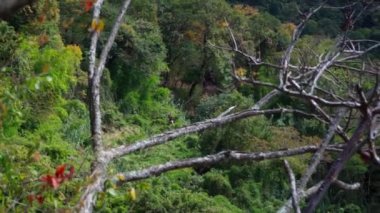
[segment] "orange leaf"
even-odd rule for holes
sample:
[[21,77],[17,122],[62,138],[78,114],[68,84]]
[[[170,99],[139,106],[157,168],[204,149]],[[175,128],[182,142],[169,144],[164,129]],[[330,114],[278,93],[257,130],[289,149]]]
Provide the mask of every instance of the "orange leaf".
[[40,23],[44,23],[46,19],[46,16],[44,15],[40,15],[38,18],[38,22]]
[[37,151],[32,154],[32,159],[37,162],[38,161],[41,159],[41,154]]

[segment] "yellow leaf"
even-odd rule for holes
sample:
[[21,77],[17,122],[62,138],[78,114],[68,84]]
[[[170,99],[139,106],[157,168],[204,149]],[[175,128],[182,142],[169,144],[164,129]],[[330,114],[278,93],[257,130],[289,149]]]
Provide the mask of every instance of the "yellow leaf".
[[99,20],[96,27],[96,31],[99,32],[103,31],[105,26],[105,24],[104,20]]
[[129,190],[129,194],[132,200],[135,201],[137,198],[136,192],[134,188],[133,187]]
[[229,24],[226,20],[222,22],[222,27],[228,27],[229,25]]
[[41,72],[44,73],[48,73],[50,68],[49,64],[44,64],[42,67],[42,68]]
[[247,72],[246,69],[245,69],[241,67],[235,70],[235,74],[239,77],[244,77],[245,76]]
[[119,181],[125,181],[126,180],[124,175],[120,173],[116,175],[118,176],[117,177]]
[[97,27],[97,22],[94,18],[91,23],[90,29],[91,31],[95,31]]

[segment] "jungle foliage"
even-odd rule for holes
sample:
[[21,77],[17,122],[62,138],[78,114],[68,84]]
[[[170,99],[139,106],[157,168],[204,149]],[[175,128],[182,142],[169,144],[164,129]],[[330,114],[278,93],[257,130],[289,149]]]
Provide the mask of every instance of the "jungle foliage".
[[[257,79],[276,82],[271,74],[277,71],[266,68],[254,69],[247,60],[236,54],[220,50],[209,45],[230,46],[228,27],[233,29],[241,49],[250,54],[259,54],[269,61],[276,61],[290,40],[297,18],[296,1],[286,0],[257,1],[231,0],[165,0],[159,1],[140,0],[133,1],[108,59],[107,68],[102,80],[102,105],[106,145],[123,144],[194,121],[216,116],[235,104],[236,110],[249,108],[266,92],[266,88],[256,88],[238,83],[230,76],[231,69],[243,76],[252,76]],[[40,0],[20,11],[8,21],[0,21],[0,212],[15,212],[24,211],[49,212],[70,210],[76,203],[90,169],[91,151],[87,99],[87,70],[90,33],[92,29],[90,9],[87,0]],[[290,191],[286,173],[279,160],[260,163],[253,162],[236,165],[221,164],[214,168],[198,168],[175,171],[162,176],[121,186],[107,183],[105,192],[99,195],[96,207],[96,212],[173,212],[273,212],[289,197]],[[168,161],[172,159],[198,156],[228,149],[244,151],[272,150],[318,143],[326,125],[293,115],[270,116],[261,116],[241,121],[197,135],[191,135],[154,150],[142,151],[119,160],[110,168],[115,171],[130,170]],[[331,46],[331,38],[339,31],[342,14],[322,10],[307,25],[296,54],[298,60],[312,60],[307,52],[311,43],[315,51],[322,51]],[[338,189],[334,189],[325,200],[318,211],[361,212],[366,210],[365,190],[342,198]],[[380,40],[380,13],[376,12],[364,17],[352,33],[353,37]],[[111,0],[106,3],[102,17],[105,29],[96,29],[107,35],[120,5],[119,1]],[[343,176],[360,182],[362,175],[367,172],[367,166],[358,159],[353,159]],[[297,176],[302,173],[310,156],[292,157],[290,161]],[[307,104],[289,97],[279,97],[275,104],[279,106],[297,106],[307,109]],[[315,5],[317,1],[303,1],[301,9]],[[66,177],[56,185],[52,185],[53,178]],[[66,169],[57,174],[60,165],[65,165]],[[42,177],[55,173],[48,181]],[[69,177],[71,167],[76,169]],[[100,49],[106,42],[101,39]]]

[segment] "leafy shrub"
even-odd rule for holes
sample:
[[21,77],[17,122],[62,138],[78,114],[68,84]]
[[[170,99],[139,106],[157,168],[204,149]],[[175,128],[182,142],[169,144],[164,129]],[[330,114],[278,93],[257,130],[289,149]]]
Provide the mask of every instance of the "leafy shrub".
[[3,66],[8,64],[11,62],[12,56],[13,56],[18,45],[18,36],[13,27],[9,26],[6,22],[2,21],[0,21],[0,68],[4,68]]
[[237,91],[233,91],[230,93],[223,93],[216,96],[206,97],[204,98],[196,108],[196,120],[201,120],[211,118],[216,116],[233,106],[236,106],[235,110],[239,110],[248,108],[252,106],[253,106],[253,101],[250,99],[245,97],[238,92]]
[[232,187],[229,182],[228,178],[219,173],[215,171],[213,171],[205,174],[203,177],[204,178],[203,187],[208,193],[208,194],[213,196],[218,195],[223,195],[229,198],[231,198],[233,191]]

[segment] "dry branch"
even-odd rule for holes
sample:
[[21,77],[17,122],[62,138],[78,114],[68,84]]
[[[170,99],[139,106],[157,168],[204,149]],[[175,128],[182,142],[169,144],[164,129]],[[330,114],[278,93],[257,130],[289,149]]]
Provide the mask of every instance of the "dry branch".
[[[184,168],[209,165],[212,165],[223,162],[229,162],[233,161],[237,162],[248,161],[260,161],[279,158],[287,157],[309,153],[317,151],[319,148],[319,146],[311,145],[310,146],[298,147],[298,148],[282,150],[263,152],[254,152],[250,153],[235,151],[223,151],[216,154],[208,155],[203,157],[199,157],[176,161],[169,162],[144,169],[140,170],[123,173],[120,173],[112,178],[117,182],[127,182],[139,180],[148,178],[153,176],[157,176],[163,173],[174,170]],[[330,146],[326,148],[330,151],[336,152],[337,146]]]
[[[310,197],[313,194],[318,191],[318,190],[322,183],[322,181],[318,183],[304,191],[298,191],[298,195],[299,199],[302,199]],[[345,190],[358,190],[361,186],[361,184],[359,183],[348,184],[343,182],[344,181],[336,180],[333,183],[337,186]],[[276,212],[279,213],[286,213],[291,212],[292,208],[292,199],[288,199],[284,205]]]
[[311,197],[307,207],[302,211],[308,213],[313,212],[329,188],[332,183],[337,179],[339,174],[342,170],[347,162],[352,156],[360,147],[360,140],[362,136],[368,129],[370,125],[370,118],[364,117],[360,123],[358,127],[348,142],[343,151],[336,160],[333,164],[329,170],[317,192]]
[[296,184],[296,181],[294,173],[289,164],[287,160],[284,160],[284,162],[286,169],[287,170],[290,182],[291,189],[292,195],[292,201],[293,209],[294,209],[296,213],[301,213],[301,211],[299,205],[299,201]]
[[[296,188],[295,191],[304,191],[311,177],[315,172],[317,167],[320,163],[322,159],[324,152],[327,150],[329,142],[331,141],[338,126],[340,120],[343,115],[342,111],[341,111],[335,120],[331,123],[328,131],[318,149],[311,158],[310,163],[308,167],[301,178],[299,183]],[[296,204],[298,204],[301,198],[301,196],[296,196],[292,195],[292,198]],[[289,207],[284,209],[284,206],[280,208],[286,210],[286,212],[288,212],[292,209]],[[293,208],[294,210],[294,206],[293,204]]]
[[208,129],[223,125],[224,124],[250,117],[260,115],[264,115],[280,113],[296,113],[301,115],[314,117],[314,115],[298,110],[292,109],[278,108],[280,109],[256,110],[248,110],[224,116],[225,117],[218,117],[211,119],[195,123],[191,125],[177,129],[172,130],[162,133],[141,141],[137,141],[136,143],[129,145],[123,145],[116,148],[109,149],[105,152],[108,157],[112,159],[129,154],[130,153],[144,149],[154,146],[159,145],[184,135],[199,132]]

